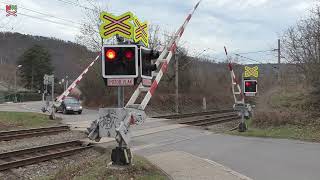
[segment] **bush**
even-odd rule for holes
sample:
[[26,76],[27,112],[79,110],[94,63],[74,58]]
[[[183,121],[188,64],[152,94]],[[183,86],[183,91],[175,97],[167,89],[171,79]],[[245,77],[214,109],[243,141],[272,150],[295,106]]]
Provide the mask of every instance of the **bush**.
[[37,93],[33,93],[28,92],[24,93],[18,93],[19,96],[18,101],[20,100],[20,102],[29,101],[38,101],[42,100],[42,94]]
[[[18,102],[33,101],[38,101],[42,100],[42,94],[40,94],[32,92],[18,92],[17,95],[17,100]],[[7,102],[14,101],[15,99],[15,93],[11,92],[6,92],[2,95],[4,96],[4,101]]]
[[304,114],[299,112],[295,112],[281,111],[273,110],[275,111],[268,111],[270,112],[264,111],[259,111],[255,112],[254,116],[252,120],[252,124],[256,127],[258,127],[263,128],[272,126],[273,127],[277,127],[287,125],[289,124],[294,125],[299,125],[306,122],[308,118],[306,118]]

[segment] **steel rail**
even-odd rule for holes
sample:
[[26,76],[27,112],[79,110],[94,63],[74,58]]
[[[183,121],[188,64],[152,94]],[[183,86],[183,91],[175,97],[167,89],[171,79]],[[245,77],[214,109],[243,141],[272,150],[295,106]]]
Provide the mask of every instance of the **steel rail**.
[[228,115],[228,116],[216,118],[211,118],[198,120],[193,122],[183,123],[186,124],[196,126],[209,126],[213,125],[220,124],[228,122],[235,120],[239,120],[241,118],[237,115]]
[[4,131],[0,132],[0,141],[7,141],[16,139],[20,139],[32,137],[49,135],[54,134],[56,134],[62,132],[68,131],[71,129],[67,126],[57,126],[53,127],[40,128],[24,129],[20,130]]
[[38,163],[50,160],[72,155],[75,153],[92,147],[91,145],[85,146],[82,145],[81,141],[68,141],[70,142],[66,142],[54,144],[32,148],[25,149],[2,153],[0,155],[0,171],[6,170],[10,169],[24,166]]
[[219,114],[233,112],[235,111],[232,109],[225,109],[223,110],[215,110],[211,111],[199,112],[183,114],[175,114],[171,115],[157,116],[151,118],[159,118],[172,119],[176,119],[190,117],[206,115]]
[[223,118],[233,117],[235,116],[239,116],[235,113],[222,113],[220,114],[216,114],[201,116],[192,117],[188,118],[183,118],[177,121],[178,122],[181,124],[195,124],[200,122],[216,120]]

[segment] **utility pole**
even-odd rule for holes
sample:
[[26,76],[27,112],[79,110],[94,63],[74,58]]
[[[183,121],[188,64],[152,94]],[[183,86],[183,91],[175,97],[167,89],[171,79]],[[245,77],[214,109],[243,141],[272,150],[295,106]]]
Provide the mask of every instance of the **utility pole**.
[[31,82],[31,92],[33,89],[34,78],[34,74],[33,63],[32,65],[32,73],[31,71],[32,76],[31,79],[32,77]]
[[175,55],[175,63],[176,61],[175,66],[175,76],[176,74],[175,79],[176,95],[176,96],[175,100],[176,104],[175,110],[178,115],[179,111],[179,75],[178,77],[179,71],[179,64],[178,59],[176,53]]
[[206,112],[207,110],[206,97],[203,97],[203,111]]
[[281,64],[281,47],[279,46],[281,46],[280,42],[281,44],[280,39],[278,39],[278,50],[277,48],[278,52],[278,68],[279,66],[278,73],[278,81],[280,84],[281,76],[281,66],[280,68]]
[[54,102],[54,75],[52,75],[51,84],[52,84],[51,87],[52,88],[51,91],[51,100],[53,104]]
[[15,74],[14,78],[15,76],[14,80],[15,92],[15,97],[14,102],[17,102],[17,73],[18,69],[22,67],[22,65],[18,65],[15,69]]
[[15,96],[14,101],[16,104],[17,100],[17,67],[15,70],[15,74],[14,78],[15,76],[14,80],[15,92]]
[[65,89],[66,91],[69,85],[68,78],[68,76],[66,76],[65,79]]
[[52,87],[51,92],[51,97],[52,105],[51,112],[49,117],[51,120],[55,120],[56,119],[55,115],[55,111],[54,100],[55,102],[54,97],[54,75],[49,76],[51,77],[51,89]]

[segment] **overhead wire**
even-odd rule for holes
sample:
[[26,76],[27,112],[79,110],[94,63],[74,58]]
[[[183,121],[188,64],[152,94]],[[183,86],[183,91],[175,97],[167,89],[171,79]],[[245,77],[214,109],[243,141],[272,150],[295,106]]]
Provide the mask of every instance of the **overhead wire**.
[[[237,53],[229,53],[235,55],[240,58],[248,60],[252,62],[255,62],[261,64],[266,63],[255,59],[244,56],[242,55],[249,54],[261,53],[265,53],[269,52],[269,53],[264,55],[267,56],[271,56],[274,54],[270,52],[273,52],[277,50],[278,49],[272,49],[268,50],[264,50],[256,51],[245,52],[241,53],[243,52]],[[240,59],[239,59],[240,61],[242,60]]]
[[[76,24],[80,24],[81,26],[81,23],[76,22],[69,19],[58,17],[54,15],[46,13],[45,13],[35,10],[21,6],[19,6],[19,9],[23,9],[29,11],[39,14],[50,17],[58,19],[63,21],[72,23]],[[7,3],[4,2],[0,2],[0,3],[5,4]]]
[[247,57],[243,56],[237,53],[234,54],[237,56],[251,61],[256,62],[263,64],[263,63],[264,62],[260,61]]
[[[75,26],[71,24],[67,24],[60,22],[55,21],[48,19],[39,17],[26,14],[22,13],[18,13],[16,14],[20,15],[36,19],[45,21],[61,25],[64,25],[65,26],[74,28],[79,29],[80,27]],[[5,11],[5,10],[0,8],[0,10]]]
[[181,70],[185,70],[183,69],[191,63],[195,61],[194,60],[200,57],[200,55],[209,50],[213,50],[210,48],[206,48],[195,57],[193,58],[195,59],[192,59],[181,67]]
[[236,53],[241,55],[242,53],[242,55],[249,54],[262,53],[267,52],[271,52],[276,50],[277,49],[274,49],[270,50],[263,50],[257,51],[245,52]]
[[65,0],[56,0],[62,2],[63,2],[63,3],[75,6],[88,10],[90,10],[96,12],[98,11],[96,10],[82,5],[79,4],[81,3],[76,3],[71,1]]

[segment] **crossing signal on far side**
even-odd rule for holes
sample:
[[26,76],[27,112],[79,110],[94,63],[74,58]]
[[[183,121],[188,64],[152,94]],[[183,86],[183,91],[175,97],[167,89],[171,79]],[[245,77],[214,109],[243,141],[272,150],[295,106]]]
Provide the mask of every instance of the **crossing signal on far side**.
[[158,70],[157,69],[156,63],[155,65],[152,61],[152,60],[157,59],[159,59],[158,58],[160,54],[158,51],[155,51],[141,46],[140,49],[140,65],[141,77],[144,79],[152,79],[152,71]]
[[244,93],[257,93],[257,80],[244,80]]
[[138,76],[138,47],[135,45],[106,45],[102,47],[102,72],[103,78],[137,78]]

